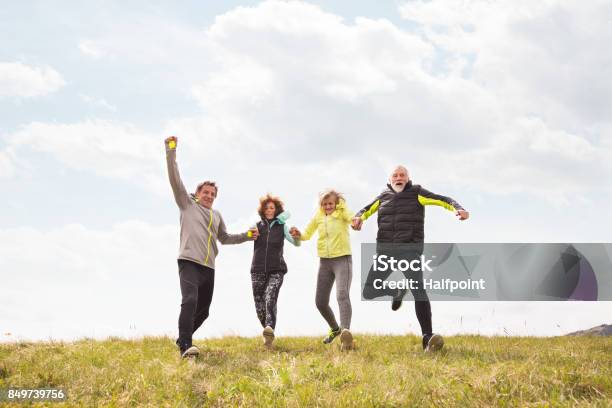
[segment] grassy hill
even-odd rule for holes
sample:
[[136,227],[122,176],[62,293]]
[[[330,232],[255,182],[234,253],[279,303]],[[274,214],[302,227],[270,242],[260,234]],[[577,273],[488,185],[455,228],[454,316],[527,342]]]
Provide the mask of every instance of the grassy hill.
[[103,341],[83,340],[72,343],[57,342],[0,344],[0,387],[63,387],[69,397],[65,403],[46,403],[52,406],[283,406],[365,406],[372,407],[419,406],[568,406],[612,406],[612,337],[573,337],[539,338],[461,336],[446,337],[446,349],[435,355],[422,354],[419,337],[411,336],[357,336],[357,350],[340,353],[339,344],[324,347],[319,338],[278,338],[275,351],[264,351],[258,338],[231,337],[196,341],[203,353],[196,362],[181,360],[171,338],[147,338],[133,341],[113,338]]

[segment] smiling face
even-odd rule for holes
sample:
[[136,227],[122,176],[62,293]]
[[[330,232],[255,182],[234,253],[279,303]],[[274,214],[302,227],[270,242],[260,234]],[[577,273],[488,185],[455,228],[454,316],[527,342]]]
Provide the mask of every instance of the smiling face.
[[271,220],[275,217],[276,211],[276,207],[274,203],[275,202],[270,201],[266,203],[264,211],[264,216],[265,214],[266,219]]
[[196,192],[196,197],[199,203],[208,209],[212,208],[213,203],[216,197],[216,193],[217,191],[215,187],[210,185],[204,185]]
[[402,166],[397,166],[391,174],[389,178],[389,182],[395,192],[403,191],[409,179],[408,172],[406,168]]
[[322,208],[326,215],[329,215],[333,213],[333,212],[336,208],[338,197],[334,195],[330,195],[322,200],[321,204],[321,208]]

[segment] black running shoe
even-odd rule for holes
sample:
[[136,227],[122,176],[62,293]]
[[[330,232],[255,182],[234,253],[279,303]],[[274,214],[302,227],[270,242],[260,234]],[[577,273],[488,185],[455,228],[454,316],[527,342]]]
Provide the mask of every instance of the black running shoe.
[[391,307],[393,311],[397,311],[402,305],[404,296],[408,292],[405,290],[398,290],[398,295],[394,296]]
[[198,348],[195,346],[193,345],[181,353],[181,357],[184,358],[194,358],[199,356],[200,352]]
[[444,347],[444,341],[442,336],[438,334],[428,334],[423,336],[422,344],[423,348],[426,353],[434,352],[438,351]]
[[181,342],[177,339],[175,343],[178,347],[179,348],[180,356],[183,358],[197,357],[199,354],[199,349],[195,346],[189,343],[183,343]]

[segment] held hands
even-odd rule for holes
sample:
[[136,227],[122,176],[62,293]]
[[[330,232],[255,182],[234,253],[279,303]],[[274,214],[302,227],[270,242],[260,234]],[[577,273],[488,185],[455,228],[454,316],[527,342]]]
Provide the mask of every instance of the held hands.
[[301,232],[295,227],[291,227],[289,231],[289,232],[293,239],[299,239],[301,236]]
[[457,210],[455,214],[458,218],[460,221],[467,220],[469,217],[469,212],[464,210]]
[[177,145],[177,142],[178,140],[176,136],[171,136],[165,139],[165,144],[171,149],[175,149]]
[[351,226],[353,230],[360,231],[363,223],[363,220],[359,217],[354,217],[352,220],[352,222]]

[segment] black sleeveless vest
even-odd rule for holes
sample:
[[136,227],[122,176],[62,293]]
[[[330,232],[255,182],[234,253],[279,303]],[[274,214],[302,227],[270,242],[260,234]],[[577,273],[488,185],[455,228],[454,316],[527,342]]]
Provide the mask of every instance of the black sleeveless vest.
[[283,257],[284,238],[284,226],[276,218],[270,221],[263,219],[256,224],[259,231],[259,235],[258,239],[254,241],[254,250],[251,268],[251,273],[261,274],[280,273],[287,273],[287,266]]

